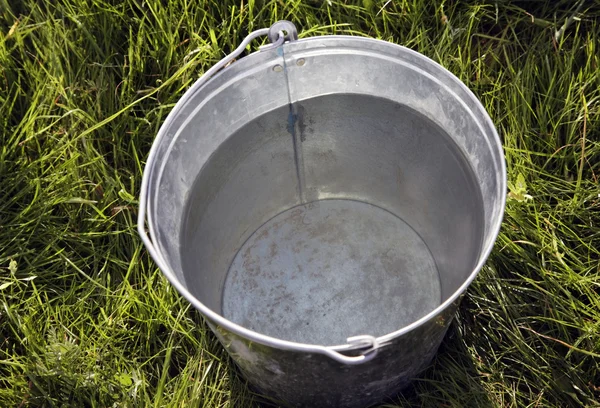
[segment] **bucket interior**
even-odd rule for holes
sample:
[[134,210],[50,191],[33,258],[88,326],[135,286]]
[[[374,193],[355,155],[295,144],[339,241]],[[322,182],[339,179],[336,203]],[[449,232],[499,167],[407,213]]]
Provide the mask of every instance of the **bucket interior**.
[[485,228],[481,188],[466,156],[442,128],[418,112],[390,99],[358,94],[329,94],[282,106],[253,119],[231,135],[214,151],[195,179],[185,201],[179,247],[183,279],[189,291],[209,308],[243,327],[284,340],[329,346],[346,343],[347,337],[366,334],[378,337],[398,330],[434,310],[463,284],[479,261]]

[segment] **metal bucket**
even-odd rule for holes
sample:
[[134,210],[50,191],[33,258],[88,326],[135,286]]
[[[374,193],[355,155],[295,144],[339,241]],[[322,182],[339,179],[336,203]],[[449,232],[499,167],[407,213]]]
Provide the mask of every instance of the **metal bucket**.
[[[252,33],[236,51],[214,67],[183,96],[160,129],[144,171],[140,204],[139,231],[150,253],[171,283],[199,310],[250,383],[268,395],[294,406],[363,407],[394,395],[429,364],[441,342],[463,294],[484,263],[496,239],[505,205],[506,175],[501,143],[492,123],[479,101],[456,77],[435,62],[409,49],[379,40],[341,36],[326,36],[298,40],[293,25],[282,21],[271,28]],[[243,58],[217,72],[257,36],[268,34],[275,44]],[[150,239],[145,230],[146,213]]]

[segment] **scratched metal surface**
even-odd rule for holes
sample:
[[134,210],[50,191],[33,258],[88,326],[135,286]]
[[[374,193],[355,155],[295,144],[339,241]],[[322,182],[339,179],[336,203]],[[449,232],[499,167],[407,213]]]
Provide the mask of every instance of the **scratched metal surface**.
[[382,336],[417,320],[439,305],[441,300],[439,276],[432,255],[424,242],[410,226],[391,213],[373,205],[350,200],[323,200],[295,207],[275,217],[259,228],[243,245],[230,267],[223,295],[223,315],[230,320],[255,331],[286,340],[312,344],[334,345],[344,343],[348,337],[369,333],[375,336]]

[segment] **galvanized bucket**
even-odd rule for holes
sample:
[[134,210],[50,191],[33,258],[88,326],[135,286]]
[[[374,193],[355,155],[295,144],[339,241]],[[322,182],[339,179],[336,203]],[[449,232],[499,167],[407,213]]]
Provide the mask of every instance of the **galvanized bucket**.
[[[150,153],[143,176],[138,229],[149,252],[169,280],[201,313],[250,383],[266,394],[293,406],[363,407],[394,395],[430,363],[451,321],[461,297],[486,260],[498,233],[505,205],[506,174],[501,143],[493,124],[478,100],[455,76],[433,61],[409,49],[379,40],[342,36],[325,36],[298,40],[294,25],[281,21],[270,28],[251,33],[236,51],[213,67],[185,93],[162,126]],[[227,66],[255,37],[269,34],[272,44]]]

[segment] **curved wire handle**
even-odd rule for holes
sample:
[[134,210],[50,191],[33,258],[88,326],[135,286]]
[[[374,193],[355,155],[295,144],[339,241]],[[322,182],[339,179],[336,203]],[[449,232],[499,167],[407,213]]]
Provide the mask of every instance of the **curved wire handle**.
[[[190,89],[199,89],[220,70],[243,52],[250,42],[261,36],[268,36],[272,43],[259,47],[259,51],[267,51],[279,47],[286,41],[293,41],[298,38],[296,29],[292,22],[284,21],[279,21],[269,28],[260,29],[250,33],[235,50],[223,58],[208,70],[194,83]],[[148,203],[148,188],[151,172],[146,170],[149,164],[155,161],[159,145],[166,132],[160,131],[151,147],[143,174],[141,182],[137,230],[149,254],[168,280],[178,289],[182,286],[174,275],[161,253],[154,245],[145,229],[146,214]],[[286,347],[278,346],[285,349],[302,350],[324,354],[342,364],[351,365],[361,364],[371,360],[376,356],[379,347],[384,346],[373,336],[365,335],[347,338],[348,346],[355,348],[368,347],[358,356],[347,356],[331,348],[323,346]],[[179,101],[177,105],[184,105],[193,95],[193,93],[185,93]],[[169,120],[175,109],[168,116],[165,123]]]
[[377,354],[379,348],[386,344],[381,344],[376,337],[369,335],[362,335],[346,338],[349,345],[369,348],[365,350],[358,356],[347,356],[331,349],[326,349],[325,354],[337,361],[349,365],[355,365],[364,363],[373,359]]
[[[140,194],[138,218],[138,232],[149,253],[159,267],[165,274],[174,278],[171,271],[159,252],[155,247],[147,233],[145,227],[145,222],[148,196],[149,172],[144,171],[140,190]],[[271,28],[263,28],[250,33],[235,50],[226,56],[204,73],[191,87],[197,89],[203,85],[214,75],[234,59],[239,56],[252,41],[257,38],[263,36],[267,36],[271,34]],[[285,34],[281,31],[277,31],[278,37],[276,41],[270,44],[260,47],[261,51],[271,50],[283,44],[285,40]],[[157,148],[163,136],[162,132],[156,139],[152,145],[146,163],[152,163],[155,159]],[[180,101],[183,105],[192,95],[184,95]]]

